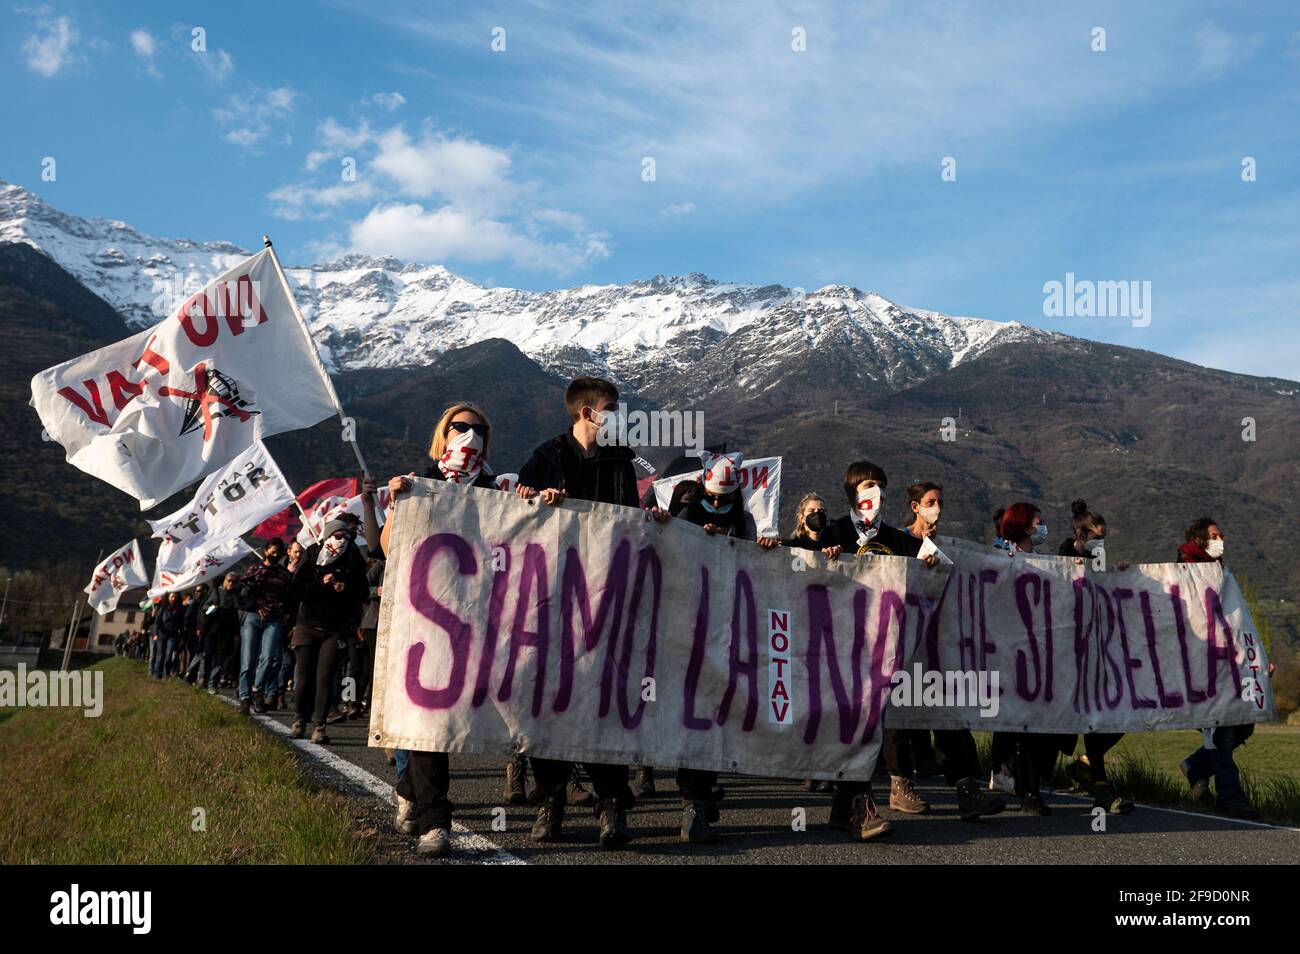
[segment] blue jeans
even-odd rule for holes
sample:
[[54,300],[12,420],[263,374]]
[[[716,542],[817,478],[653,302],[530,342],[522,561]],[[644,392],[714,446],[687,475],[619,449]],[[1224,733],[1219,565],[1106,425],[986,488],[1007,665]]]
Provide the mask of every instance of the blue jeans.
[[274,695],[278,698],[283,698],[287,690],[288,683],[294,674],[296,662],[293,650],[286,646],[282,652],[280,667],[275,683]]
[[393,749],[397,779],[399,783],[406,777],[409,761],[410,751],[403,749]]
[[150,675],[160,679],[164,677],[166,669],[167,639],[162,636],[156,636],[150,640],[151,655],[149,662],[149,669]]
[[1254,725],[1222,726],[1215,729],[1212,738],[1214,749],[1199,748],[1186,759],[1189,765],[1188,779],[1191,783],[1208,782],[1212,773],[1215,781],[1216,803],[1220,806],[1243,803],[1246,799],[1240,781],[1240,774],[1233,757],[1233,750],[1243,744],[1253,732]]
[[175,672],[179,672],[179,654],[184,641],[178,636],[167,638],[166,642],[164,656],[164,674],[169,675]]
[[[254,688],[265,695],[271,695],[280,666],[283,636],[283,624],[281,619],[262,620],[258,614],[250,611],[245,614],[241,626],[241,642],[238,696],[241,700],[250,698]],[[254,674],[253,665],[256,658],[256,670]]]

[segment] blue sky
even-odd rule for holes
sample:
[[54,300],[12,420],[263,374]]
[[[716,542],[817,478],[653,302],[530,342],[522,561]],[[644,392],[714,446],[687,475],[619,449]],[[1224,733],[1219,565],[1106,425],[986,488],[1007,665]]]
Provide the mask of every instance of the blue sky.
[[[117,217],[153,234],[254,245],[270,231],[286,260],[298,264],[353,250],[443,264],[475,281],[537,289],[699,271],[720,279],[814,288],[837,282],[871,290],[907,306],[1007,320],[1147,349],[1230,370],[1300,379],[1300,241],[1300,6],[1290,3],[681,3],[398,3],[12,4],[0,22],[0,174],[73,214]],[[1128,318],[1045,318],[1043,285],[1070,272],[1085,281],[1151,281],[1151,324],[1136,328]],[[44,156],[57,159],[57,181],[40,180]],[[1242,181],[1242,158],[1254,157],[1256,181]],[[956,159],[956,181],[941,178],[944,157]],[[1105,29],[1105,51],[1094,51],[1096,27]],[[203,29],[204,51],[193,50],[195,27]]]

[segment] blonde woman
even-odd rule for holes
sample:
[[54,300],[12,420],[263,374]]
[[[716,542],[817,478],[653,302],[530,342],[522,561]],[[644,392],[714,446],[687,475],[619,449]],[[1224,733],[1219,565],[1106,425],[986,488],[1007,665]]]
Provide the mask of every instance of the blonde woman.
[[812,550],[822,550],[827,545],[820,542],[829,524],[829,518],[824,499],[818,493],[810,492],[802,497],[797,507],[795,528],[792,536],[782,539],[780,545]]
[[[395,791],[397,810],[396,824],[399,830],[419,836],[417,851],[423,855],[442,857],[451,852],[450,835],[453,806],[448,797],[450,780],[449,761],[446,752],[410,752],[406,759],[406,771],[400,774]],[[479,407],[467,402],[458,402],[447,408],[434,428],[428,452],[430,464],[423,475],[427,478],[497,490],[494,478],[486,463],[490,446],[491,426],[486,414]],[[393,498],[411,488],[412,473],[392,478],[388,484]],[[386,552],[390,541],[391,522],[385,525],[380,536],[382,549]]]

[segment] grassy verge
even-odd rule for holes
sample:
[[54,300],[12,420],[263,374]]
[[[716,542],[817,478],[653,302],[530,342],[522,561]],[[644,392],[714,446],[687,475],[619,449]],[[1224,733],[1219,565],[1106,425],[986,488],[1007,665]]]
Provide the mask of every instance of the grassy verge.
[[[221,701],[172,680],[162,683],[150,680],[139,662],[114,657],[93,667],[104,672],[103,714],[87,719],[80,709],[38,708],[5,711],[0,730],[0,863],[147,864],[243,863],[342,864],[371,862],[375,850],[374,837],[362,830],[346,797],[318,788],[288,748]],[[199,808],[206,830],[196,830]]]
[[[1107,775],[1122,793],[1140,802],[1205,812],[1205,807],[1192,800],[1188,786],[1179,769],[1179,763],[1201,744],[1201,734],[1190,730],[1128,734],[1106,756]],[[1300,728],[1265,723],[1257,727],[1251,739],[1233,754],[1241,771],[1243,787],[1251,804],[1261,813],[1262,820],[1300,826]],[[983,764],[988,765],[989,733],[975,733]],[[1060,759],[1054,786],[1068,790],[1071,784],[1064,774],[1065,759]],[[1083,751],[1081,740],[1076,753]]]

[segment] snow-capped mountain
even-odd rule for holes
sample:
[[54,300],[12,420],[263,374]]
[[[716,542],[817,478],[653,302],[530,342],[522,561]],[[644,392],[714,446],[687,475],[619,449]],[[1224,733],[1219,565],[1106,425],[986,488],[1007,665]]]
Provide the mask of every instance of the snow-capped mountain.
[[[545,292],[483,287],[440,267],[352,255],[309,267],[285,267],[324,359],[337,370],[426,365],[441,351],[492,338],[506,338],[539,363],[561,373],[598,371],[635,390],[651,393],[672,383],[676,401],[700,399],[724,386],[754,393],[763,391],[795,362],[805,365],[811,357],[843,387],[855,380],[902,388],[1010,341],[1059,337],[1024,325],[903,308],[878,295],[835,284],[808,293],[778,285],[763,286],[718,282],[698,273],[613,285],[587,285]],[[154,238],[118,221],[79,218],[59,211],[23,188],[0,181],[0,241],[34,245],[120,312],[131,326],[144,327],[163,318],[172,302],[197,289],[251,253],[233,243]]]

